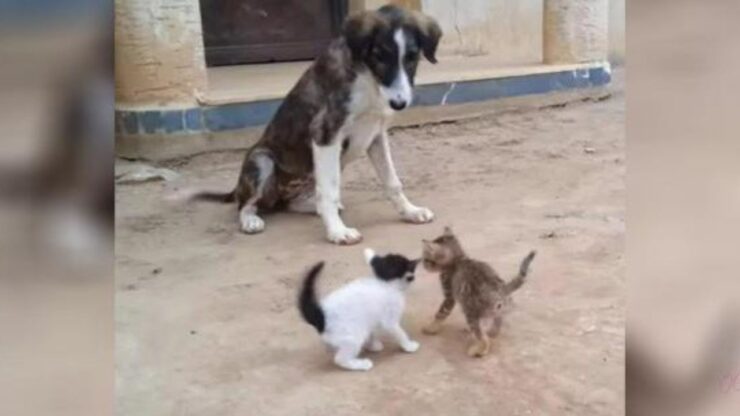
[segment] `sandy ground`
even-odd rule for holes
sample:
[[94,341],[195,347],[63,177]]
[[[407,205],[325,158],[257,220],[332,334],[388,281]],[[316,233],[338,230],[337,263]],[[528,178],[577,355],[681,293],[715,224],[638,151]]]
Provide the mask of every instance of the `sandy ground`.
[[[203,204],[172,206],[161,197],[181,185],[227,189],[233,185],[243,153],[209,154],[171,165],[183,176],[176,182],[118,186],[116,239],[117,411],[123,415],[452,415],[616,415],[624,413],[624,240],[625,226],[624,99],[621,77],[617,77],[613,98],[599,102],[587,102],[529,112],[500,114],[482,119],[397,130],[391,135],[395,159],[411,201],[434,209],[437,219],[428,225],[403,224],[383,196],[368,160],[359,161],[345,170],[343,192],[346,222],[364,233],[362,245],[338,248],[325,242],[319,217],[281,213],[268,218],[268,227],[262,235],[248,236],[238,232],[235,206]],[[418,256],[421,239],[436,236],[445,224],[453,227],[471,256],[489,261],[504,277],[511,277],[527,250],[538,249],[529,282],[515,295],[515,306],[487,359],[470,359],[465,354],[467,342],[461,311],[454,311],[444,331],[435,338],[421,334],[421,327],[431,319],[442,297],[437,278],[423,271],[409,291],[404,326],[422,348],[415,354],[403,354],[388,341],[386,351],[370,354],[376,365],[369,373],[350,373],[335,368],[312,327],[300,320],[294,302],[303,271],[320,259],[328,262],[319,284],[323,293],[368,271],[361,254],[364,246]]]

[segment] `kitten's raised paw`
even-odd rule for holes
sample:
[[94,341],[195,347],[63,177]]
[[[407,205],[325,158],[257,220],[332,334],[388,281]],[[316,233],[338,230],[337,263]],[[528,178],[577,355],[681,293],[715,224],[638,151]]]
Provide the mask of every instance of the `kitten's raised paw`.
[[477,341],[472,344],[468,349],[467,354],[471,357],[478,357],[476,358],[482,357],[488,354],[490,348],[490,344],[482,341]]
[[410,340],[402,345],[401,346],[402,350],[408,353],[412,353],[418,351],[420,345],[417,341]]
[[435,321],[432,322],[421,329],[424,334],[430,335],[434,335],[438,334],[441,330],[442,326],[441,322]]

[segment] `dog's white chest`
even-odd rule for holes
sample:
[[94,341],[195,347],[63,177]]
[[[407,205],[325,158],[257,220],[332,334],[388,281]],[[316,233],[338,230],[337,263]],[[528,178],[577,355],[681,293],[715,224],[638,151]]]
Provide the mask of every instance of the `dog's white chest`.
[[365,155],[369,147],[373,141],[386,127],[385,119],[381,117],[374,117],[369,115],[355,119],[353,123],[346,128],[345,140],[347,140],[342,155],[342,162],[347,163]]
[[342,128],[344,137],[348,140],[342,155],[343,164],[356,159],[366,154],[368,148],[379,134],[386,130],[393,114],[385,99],[381,96],[379,88],[371,75],[365,73],[358,76],[353,85],[347,120]]

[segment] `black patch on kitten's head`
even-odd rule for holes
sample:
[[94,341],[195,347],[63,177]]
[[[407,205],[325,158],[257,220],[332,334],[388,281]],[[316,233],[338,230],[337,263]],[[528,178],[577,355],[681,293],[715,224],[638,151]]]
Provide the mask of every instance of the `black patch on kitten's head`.
[[414,273],[418,260],[411,260],[402,255],[396,254],[388,254],[384,256],[377,255],[372,258],[370,265],[375,275],[380,279],[386,281],[390,281],[398,279],[404,279],[409,282],[414,281]]

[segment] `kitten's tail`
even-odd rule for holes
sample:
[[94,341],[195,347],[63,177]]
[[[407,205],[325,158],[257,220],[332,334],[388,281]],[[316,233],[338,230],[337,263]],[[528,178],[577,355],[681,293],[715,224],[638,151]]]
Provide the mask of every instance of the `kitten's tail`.
[[307,274],[304,280],[303,285],[299,294],[298,305],[302,316],[308,323],[316,328],[319,333],[323,333],[325,326],[325,315],[320,305],[317,300],[315,290],[315,281],[324,266],[324,262],[322,261],[313,266]]
[[517,276],[512,280],[506,284],[506,290],[507,294],[511,293],[520,288],[523,284],[527,275],[530,264],[536,255],[536,251],[531,251],[523,260],[520,266],[519,272]]

